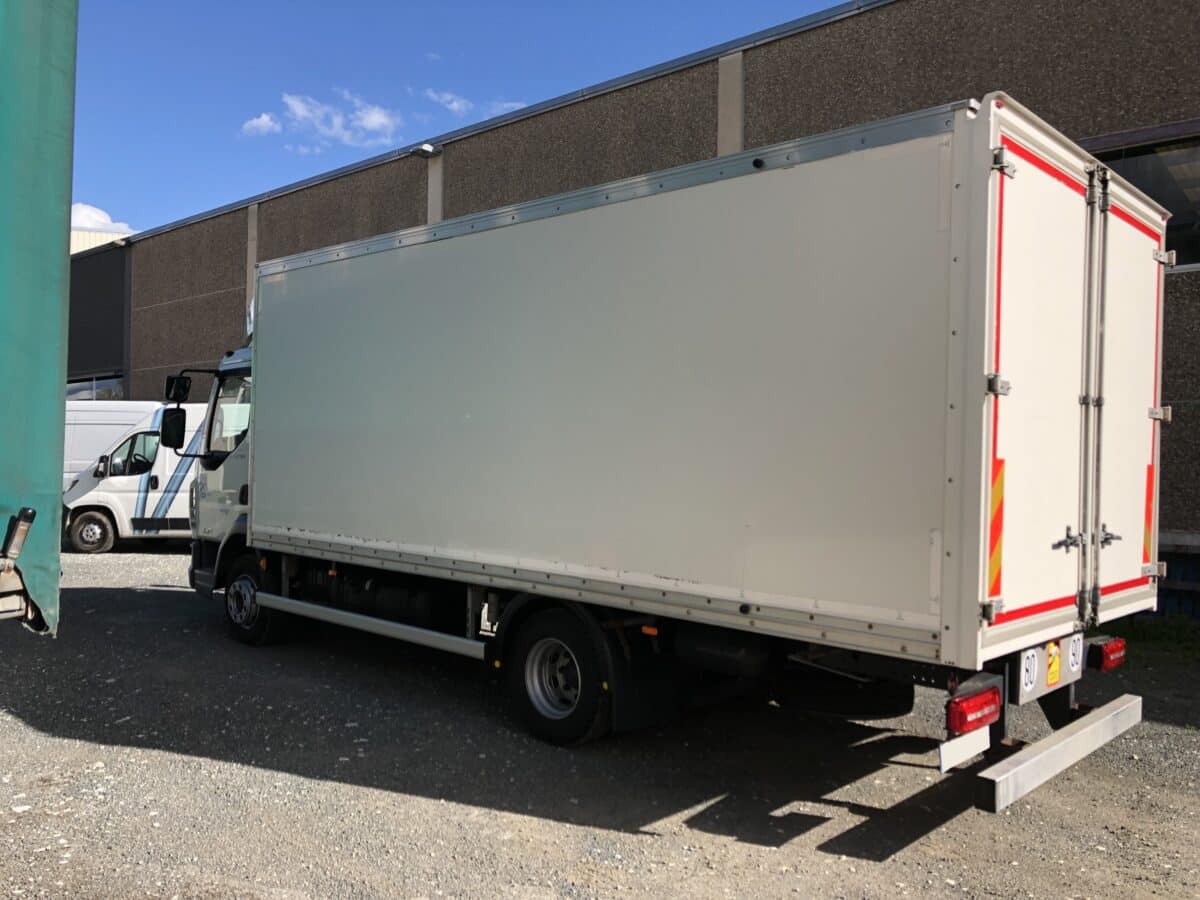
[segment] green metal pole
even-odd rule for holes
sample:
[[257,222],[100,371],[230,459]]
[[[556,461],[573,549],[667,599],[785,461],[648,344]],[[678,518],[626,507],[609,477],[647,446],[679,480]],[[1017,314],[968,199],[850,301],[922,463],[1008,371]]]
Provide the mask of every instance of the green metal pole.
[[14,597],[25,597],[24,621],[33,628],[54,633],[59,619],[60,539],[69,265],[69,212],[71,195],[75,70],[78,0],[0,0],[0,542],[15,532],[18,510],[31,507],[37,514],[18,557],[7,564],[0,558],[0,579],[0,610],[11,608]]

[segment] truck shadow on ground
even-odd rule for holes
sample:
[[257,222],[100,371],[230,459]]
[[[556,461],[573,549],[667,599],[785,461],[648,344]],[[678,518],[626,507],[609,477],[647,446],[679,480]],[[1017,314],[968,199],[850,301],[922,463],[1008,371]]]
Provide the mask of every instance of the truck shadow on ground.
[[823,852],[882,861],[971,808],[972,784],[968,776],[941,777],[930,762],[934,739],[859,723],[805,717],[762,702],[735,702],[686,714],[669,724],[571,749],[552,748],[526,735],[506,714],[501,686],[473,661],[342,629],[299,627],[285,644],[247,648],[227,637],[221,607],[182,588],[159,586],[142,589],[63,589],[63,626],[57,640],[37,639],[13,628],[0,631],[0,706],[42,733],[67,739],[166,751],[606,829],[650,834],[682,824],[694,830],[776,848],[839,817],[853,824],[815,845]]

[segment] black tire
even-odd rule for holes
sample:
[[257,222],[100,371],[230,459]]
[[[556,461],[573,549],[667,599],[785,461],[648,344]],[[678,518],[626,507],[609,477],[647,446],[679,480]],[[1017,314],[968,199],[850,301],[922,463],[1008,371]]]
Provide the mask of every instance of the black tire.
[[79,513],[74,517],[70,525],[68,537],[71,548],[76,552],[92,554],[109,552],[115,544],[115,530],[111,519],[104,513],[92,510]]
[[270,590],[257,556],[252,553],[245,553],[234,561],[230,567],[225,584],[225,611],[228,628],[232,637],[245,644],[259,646],[270,643],[280,636],[282,616],[275,611],[258,606],[253,599],[260,589]]
[[556,608],[535,613],[521,623],[508,653],[506,686],[510,703],[530,731],[540,739],[559,745],[578,744],[600,736],[610,730],[610,679],[607,660],[602,651],[603,634],[570,610]]

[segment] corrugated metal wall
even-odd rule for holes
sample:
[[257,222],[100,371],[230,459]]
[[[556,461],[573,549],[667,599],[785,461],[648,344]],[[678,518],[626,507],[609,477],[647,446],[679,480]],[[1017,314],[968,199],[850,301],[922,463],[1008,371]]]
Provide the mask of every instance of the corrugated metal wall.
[[112,247],[72,258],[70,273],[70,307],[68,325],[68,380],[125,373],[128,363],[126,357],[128,330],[127,275],[128,247]]
[[70,233],[69,252],[73,254],[100,246],[130,236],[125,232],[114,232],[85,229],[72,229]]

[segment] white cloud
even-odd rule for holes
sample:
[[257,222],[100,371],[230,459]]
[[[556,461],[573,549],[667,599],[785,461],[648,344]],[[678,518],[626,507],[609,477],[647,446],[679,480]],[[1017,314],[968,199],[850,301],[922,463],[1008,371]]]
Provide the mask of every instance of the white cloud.
[[325,147],[319,144],[295,144],[289,143],[284,145],[284,149],[289,152],[293,152],[302,156],[315,155],[319,155],[324,152]]
[[345,89],[334,89],[340,101],[326,102],[307,95],[282,93],[283,112],[278,116],[267,112],[243,124],[243,133],[259,135],[287,131],[298,136],[301,141],[284,145],[286,150],[307,155],[315,155],[335,144],[358,148],[368,148],[394,144],[399,138],[397,131],[404,123],[399,113],[381,105],[369,102]]
[[442,106],[455,115],[460,116],[465,115],[473,108],[474,104],[465,98],[448,91],[436,91],[431,88],[427,88],[424,93],[426,98]]
[[282,130],[282,126],[276,117],[271,112],[265,112],[244,122],[241,129],[243,134],[253,136],[261,136],[274,133],[278,133]]
[[442,55],[436,52],[430,51],[425,53],[425,56],[428,61],[435,62],[442,60]]
[[115,222],[107,212],[97,207],[85,203],[77,202],[71,205],[71,229],[93,230],[109,232],[132,233],[133,229],[126,222]]
[[521,101],[498,101],[492,101],[489,107],[490,114],[494,116],[500,115],[518,110],[526,107],[528,104]]
[[399,113],[368,102],[344,89],[340,89],[336,92],[353,106],[349,119],[351,128],[369,135],[385,138],[390,141],[396,130],[403,125],[403,119]]

